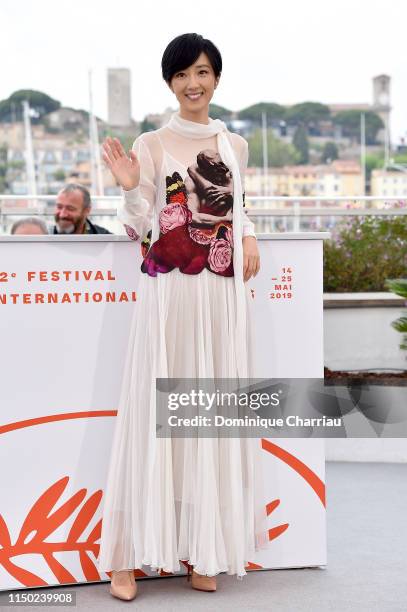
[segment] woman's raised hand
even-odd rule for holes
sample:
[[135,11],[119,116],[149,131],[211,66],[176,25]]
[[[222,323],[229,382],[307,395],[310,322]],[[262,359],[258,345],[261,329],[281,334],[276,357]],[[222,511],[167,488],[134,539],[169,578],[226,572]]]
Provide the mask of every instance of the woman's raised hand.
[[103,143],[103,158],[115,178],[122,188],[127,191],[133,189],[139,185],[140,175],[140,164],[134,151],[131,149],[128,156],[118,138],[107,137]]

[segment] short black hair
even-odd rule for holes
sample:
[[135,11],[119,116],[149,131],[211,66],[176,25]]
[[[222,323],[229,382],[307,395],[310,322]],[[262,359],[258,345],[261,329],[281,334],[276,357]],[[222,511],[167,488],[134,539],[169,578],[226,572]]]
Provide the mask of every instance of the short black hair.
[[188,33],[177,36],[169,43],[164,51],[161,64],[162,68],[162,75],[167,84],[169,85],[173,77],[177,72],[185,69],[194,64],[203,51],[208,57],[216,78],[221,74],[222,68],[222,58],[218,49],[211,41],[196,33]]

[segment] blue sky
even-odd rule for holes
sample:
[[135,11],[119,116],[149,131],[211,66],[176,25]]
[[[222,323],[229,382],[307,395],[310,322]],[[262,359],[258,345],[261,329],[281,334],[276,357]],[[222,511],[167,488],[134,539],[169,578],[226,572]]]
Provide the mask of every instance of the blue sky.
[[407,1],[395,0],[386,3],[375,0],[286,0],[282,2],[255,0],[243,3],[206,0],[205,4],[179,0],[151,1],[117,0],[113,2],[86,0],[81,3],[63,0],[10,1],[2,0],[0,7],[1,36],[0,41],[1,58],[0,99],[7,97],[16,89],[28,88],[42,90],[69,106],[88,109],[88,70],[93,70],[95,112],[103,118],[107,118],[107,67],[126,66],[132,70],[132,102],[134,119],[141,120],[147,112],[161,112],[168,106],[177,107],[175,99],[162,80],[160,66],[162,51],[172,38],[184,32],[198,32],[211,39],[220,49],[224,62],[222,78],[213,101],[235,110],[260,101],[272,101],[289,104],[310,100],[330,103],[351,102],[370,102],[372,98],[372,77],[383,72],[392,76],[391,100],[393,105],[391,132],[393,143],[407,136],[407,54],[405,50],[405,25],[407,21]]

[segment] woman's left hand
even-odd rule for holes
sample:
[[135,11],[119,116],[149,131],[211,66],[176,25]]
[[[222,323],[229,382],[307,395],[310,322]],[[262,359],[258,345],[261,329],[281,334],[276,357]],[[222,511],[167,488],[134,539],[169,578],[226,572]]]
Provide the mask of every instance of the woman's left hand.
[[244,283],[252,277],[256,276],[260,268],[260,257],[257,244],[257,239],[253,236],[247,236],[242,238],[243,246],[243,271]]

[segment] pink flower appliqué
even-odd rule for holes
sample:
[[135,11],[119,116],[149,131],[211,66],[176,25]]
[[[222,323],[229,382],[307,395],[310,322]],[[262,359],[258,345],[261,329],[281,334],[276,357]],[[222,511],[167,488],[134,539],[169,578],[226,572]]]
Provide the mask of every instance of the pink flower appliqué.
[[213,239],[211,243],[208,258],[208,262],[211,270],[217,273],[225,271],[231,263],[232,255],[232,249],[229,240],[221,238],[217,239]]
[[233,232],[232,227],[228,227],[226,231],[225,238],[230,244],[233,249]]
[[137,233],[133,228],[126,224],[124,224],[125,229],[129,237],[133,240],[138,240],[140,236]]
[[159,220],[160,230],[162,234],[164,234],[173,229],[177,227],[182,226],[190,222],[192,218],[192,212],[184,205],[177,203],[172,203],[165,206],[162,210],[159,215]]
[[191,238],[196,242],[200,244],[209,244],[213,238],[213,235],[203,231],[198,228],[194,228],[190,226],[189,225],[188,230]]

